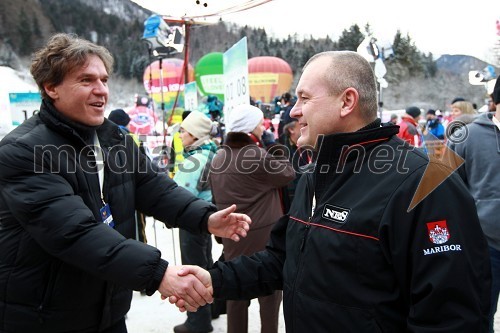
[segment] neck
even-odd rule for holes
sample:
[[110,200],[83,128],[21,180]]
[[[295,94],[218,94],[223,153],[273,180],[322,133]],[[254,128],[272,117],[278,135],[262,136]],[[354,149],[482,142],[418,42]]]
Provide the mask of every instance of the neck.
[[47,100],[43,100],[44,110],[53,116],[57,121],[67,125],[77,132],[84,141],[89,144],[93,144],[94,136],[96,131],[99,126],[88,126],[74,121],[70,119],[58,111],[55,107],[52,102]]
[[348,117],[350,118],[345,120],[347,120],[346,125],[344,129],[344,132],[355,132],[361,130],[367,129],[367,127],[372,128],[369,126],[380,127],[380,122],[374,125],[375,121],[379,118],[375,117],[371,118],[373,119],[366,119],[360,116],[357,117]]

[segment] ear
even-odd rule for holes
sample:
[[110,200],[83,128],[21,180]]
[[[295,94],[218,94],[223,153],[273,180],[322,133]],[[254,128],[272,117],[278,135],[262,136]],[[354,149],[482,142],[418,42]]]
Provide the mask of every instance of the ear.
[[44,89],[46,93],[52,100],[56,100],[58,97],[58,93],[55,87],[56,86],[48,85],[50,84],[45,84],[44,87]]
[[342,103],[343,105],[341,109],[341,117],[344,117],[350,114],[357,106],[359,98],[359,95],[356,89],[350,87],[345,90],[344,91],[342,97]]

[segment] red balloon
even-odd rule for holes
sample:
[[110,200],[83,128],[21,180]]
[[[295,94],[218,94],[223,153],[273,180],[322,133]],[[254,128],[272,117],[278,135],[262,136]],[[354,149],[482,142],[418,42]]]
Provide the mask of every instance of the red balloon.
[[259,57],[255,57],[248,60],[248,65],[250,92],[250,96],[265,103],[271,103],[274,97],[290,91],[293,79],[293,73],[289,64],[281,58],[269,56],[261,56]]

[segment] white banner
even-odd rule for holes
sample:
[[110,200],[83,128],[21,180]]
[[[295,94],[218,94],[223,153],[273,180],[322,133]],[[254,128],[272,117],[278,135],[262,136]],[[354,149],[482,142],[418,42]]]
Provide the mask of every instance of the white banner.
[[236,106],[242,104],[249,104],[250,102],[249,84],[248,77],[248,63],[247,38],[245,36],[223,54],[224,84],[225,88],[224,95],[225,100],[224,111],[224,116],[227,119],[232,109]]

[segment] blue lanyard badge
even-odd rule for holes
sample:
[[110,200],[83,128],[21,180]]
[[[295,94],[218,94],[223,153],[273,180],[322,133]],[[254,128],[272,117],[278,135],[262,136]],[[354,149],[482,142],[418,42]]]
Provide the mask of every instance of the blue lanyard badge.
[[115,224],[113,220],[113,219],[109,205],[109,204],[106,203],[100,210],[100,211],[102,222],[106,224],[112,228],[114,228]]

